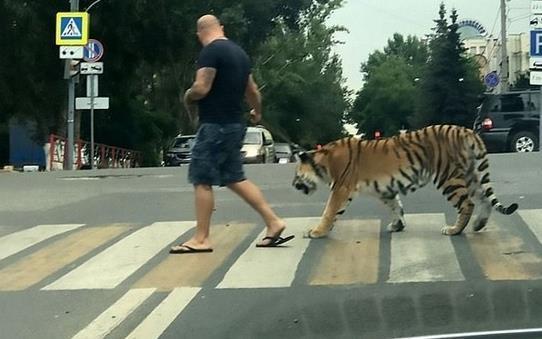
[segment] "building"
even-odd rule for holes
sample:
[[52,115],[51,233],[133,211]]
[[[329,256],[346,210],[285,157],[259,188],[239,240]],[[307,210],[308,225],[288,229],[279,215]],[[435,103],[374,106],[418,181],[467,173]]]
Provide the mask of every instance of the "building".
[[[501,55],[501,43],[499,39],[488,34],[481,24],[474,20],[464,20],[458,23],[460,26],[459,31],[465,47],[467,49],[466,53],[476,59],[479,65],[481,78],[492,72],[495,72],[500,75]],[[514,84],[520,76],[527,75],[529,68],[529,52],[530,42],[528,33],[520,33],[518,34],[509,34],[507,38],[507,50],[509,65],[509,79],[508,81],[510,85]],[[500,91],[499,85],[495,90]]]

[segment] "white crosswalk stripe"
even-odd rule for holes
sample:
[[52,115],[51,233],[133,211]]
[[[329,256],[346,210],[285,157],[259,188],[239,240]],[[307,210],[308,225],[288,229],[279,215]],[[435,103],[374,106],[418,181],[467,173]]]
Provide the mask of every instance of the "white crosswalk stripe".
[[184,309],[197,294],[200,290],[200,288],[183,287],[174,289],[149,315],[138,327],[136,327],[132,333],[125,338],[129,339],[151,339],[158,338]]
[[143,228],[128,236],[89,260],[74,270],[42,289],[46,290],[102,289],[114,288],[143,265],[165,247],[193,226],[194,222],[159,222]]
[[0,260],[1,260],[50,238],[55,236],[78,228],[84,225],[81,224],[66,224],[62,225],[41,225],[4,236],[5,237],[0,238]]
[[410,282],[445,281],[457,281],[464,280],[450,237],[441,235],[439,229],[445,225],[445,219],[443,214],[409,214],[405,216],[407,225],[405,231],[393,234],[391,244],[391,265],[389,282],[399,283]]
[[522,219],[524,220],[540,242],[542,243],[542,209],[535,209],[531,210],[520,210],[519,213]]
[[318,222],[318,218],[291,218],[287,220],[287,229],[282,236],[294,234],[295,238],[287,243],[283,249],[272,248],[268,249],[254,247],[258,243],[265,234],[265,230],[260,234],[229,270],[222,281],[216,288],[253,288],[276,287],[285,287],[290,286],[295,277],[297,266],[310,242],[310,239],[303,238],[303,233],[307,231],[311,226]]
[[106,336],[120,324],[136,309],[146,300],[152,295],[155,290],[154,288],[148,288],[144,289],[134,289],[129,291],[122,297],[100,315],[86,327],[71,339],[94,339],[103,338]]

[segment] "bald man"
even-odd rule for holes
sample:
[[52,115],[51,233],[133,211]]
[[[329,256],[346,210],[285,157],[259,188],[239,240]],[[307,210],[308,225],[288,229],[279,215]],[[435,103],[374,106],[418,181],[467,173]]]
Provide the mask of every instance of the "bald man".
[[210,223],[214,205],[213,186],[226,186],[245,200],[262,216],[267,228],[266,235],[256,246],[261,247],[275,247],[292,239],[295,236],[281,237],[286,225],[272,210],[258,187],[244,176],[241,150],[246,130],[242,109],[243,97],[251,107],[250,117],[252,124],[261,121],[261,96],[252,76],[249,58],[242,48],[225,37],[223,27],[215,16],[205,15],[197,20],[197,35],[203,47],[198,58],[195,83],[185,92],[184,103],[193,121],[200,120],[195,142],[192,152],[188,176],[190,182],[194,185],[197,226],[194,236],[186,242],[172,247],[170,253],[182,254],[189,253],[211,252],[213,248],[210,239]]

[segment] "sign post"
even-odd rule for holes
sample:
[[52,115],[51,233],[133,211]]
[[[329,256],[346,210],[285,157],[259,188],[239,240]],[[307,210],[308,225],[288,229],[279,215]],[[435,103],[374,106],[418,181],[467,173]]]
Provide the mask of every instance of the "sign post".
[[530,85],[540,85],[539,102],[539,129],[538,142],[539,152],[542,153],[542,147],[539,146],[542,141],[542,0],[531,0],[531,14],[530,23],[531,27],[530,36]]
[[95,153],[94,148],[94,109],[109,109],[109,97],[97,97],[98,93],[98,75],[103,73],[103,62],[87,62],[81,64],[80,70],[82,75],[87,75],[87,97],[76,98],[76,105],[77,109],[90,109],[90,120],[91,144],[90,157],[91,169],[95,169],[94,158]]
[[77,48],[69,48],[66,46],[82,46],[87,43],[88,37],[89,15],[85,12],[79,12],[79,0],[70,0],[70,12],[61,12],[56,14],[56,30],[55,39],[56,45],[60,45],[60,58],[65,60],[65,76],[68,81],[68,99],[67,124],[67,144],[65,148],[66,155],[65,159],[64,170],[73,170],[74,144],[74,122],[75,100],[75,95],[76,71],[72,76],[70,71],[74,60],[81,58],[81,51]]
[[[90,119],[91,141],[90,161],[91,165],[91,169],[95,169],[94,158],[95,151],[94,148],[94,109],[99,107],[95,107],[95,97],[99,94],[97,93],[98,81],[98,74],[103,74],[103,62],[95,62],[100,60],[103,55],[104,51],[103,45],[97,40],[93,39],[89,39],[83,51],[83,59],[88,62],[81,64],[81,74],[87,74],[87,95],[90,100]],[[108,99],[107,101],[107,109],[108,107]]]

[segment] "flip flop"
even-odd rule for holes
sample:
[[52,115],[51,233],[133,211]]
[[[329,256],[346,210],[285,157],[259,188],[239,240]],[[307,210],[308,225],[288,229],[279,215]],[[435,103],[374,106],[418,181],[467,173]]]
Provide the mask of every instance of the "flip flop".
[[296,237],[293,235],[284,238],[280,236],[267,236],[262,239],[262,241],[269,240],[271,240],[271,242],[265,245],[257,244],[256,247],[276,247],[291,240]]
[[171,248],[169,252],[171,254],[179,254],[198,253],[206,253],[213,252],[213,248],[208,248],[200,249],[194,248],[187,245],[182,244],[177,246],[181,248],[179,249],[175,249]]

